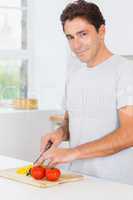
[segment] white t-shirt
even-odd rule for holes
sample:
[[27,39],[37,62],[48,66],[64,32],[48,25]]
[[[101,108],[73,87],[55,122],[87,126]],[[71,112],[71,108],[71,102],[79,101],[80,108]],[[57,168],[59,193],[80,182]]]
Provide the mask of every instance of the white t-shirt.
[[[85,66],[79,68],[69,75],[66,85],[66,93],[64,105],[65,105],[65,110],[68,111],[69,117],[70,145],[72,147],[92,141],[100,138],[116,130],[119,126],[118,109],[124,106],[129,105],[133,105],[133,63],[130,61],[118,55],[114,55],[102,63],[92,68]],[[87,174],[93,176],[109,179],[126,183],[133,184],[133,149],[129,148],[113,155],[104,157],[89,159],[79,160],[75,161],[71,164],[70,169],[76,171]]]

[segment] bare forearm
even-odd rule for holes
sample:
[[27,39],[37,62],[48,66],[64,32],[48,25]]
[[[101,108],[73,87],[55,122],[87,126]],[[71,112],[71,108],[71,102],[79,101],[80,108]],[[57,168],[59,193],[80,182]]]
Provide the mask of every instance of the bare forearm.
[[69,121],[68,114],[69,113],[65,112],[64,119],[61,125],[57,130],[61,133],[59,134],[62,134],[62,140],[64,141],[68,141],[69,139]]
[[115,131],[111,133],[100,139],[87,143],[80,145],[75,148],[75,150],[77,150],[78,155],[78,159],[93,158],[98,157],[102,157],[114,154],[126,148],[133,146],[133,135],[130,130],[120,128]]

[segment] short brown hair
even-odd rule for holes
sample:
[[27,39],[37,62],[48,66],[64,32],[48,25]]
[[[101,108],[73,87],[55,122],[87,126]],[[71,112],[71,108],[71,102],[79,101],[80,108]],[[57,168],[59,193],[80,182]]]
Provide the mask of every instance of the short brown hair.
[[71,3],[69,3],[63,11],[60,17],[60,18],[62,25],[64,31],[64,27],[66,20],[72,20],[77,17],[81,17],[87,20],[90,24],[94,25],[97,31],[97,33],[99,29],[102,24],[106,25],[105,24],[105,20],[99,8],[96,4],[89,2],[88,2],[84,0],[78,0]]

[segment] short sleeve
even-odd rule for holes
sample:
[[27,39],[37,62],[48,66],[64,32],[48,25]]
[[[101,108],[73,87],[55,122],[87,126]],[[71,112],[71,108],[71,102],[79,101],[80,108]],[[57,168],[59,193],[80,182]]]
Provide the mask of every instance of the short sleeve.
[[128,61],[123,67],[122,65],[119,71],[119,76],[117,88],[117,107],[118,109],[125,106],[132,105],[133,105],[133,62]]

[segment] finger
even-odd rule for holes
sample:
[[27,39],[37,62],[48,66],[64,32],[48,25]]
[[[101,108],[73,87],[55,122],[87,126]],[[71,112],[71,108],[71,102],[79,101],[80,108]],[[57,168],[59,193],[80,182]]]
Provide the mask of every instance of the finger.
[[44,150],[47,143],[47,138],[44,136],[41,137],[40,152],[41,151],[42,152]]
[[57,148],[53,143],[48,149],[46,145],[46,148],[44,152],[43,153],[45,154],[45,158],[46,157],[50,155],[51,157],[51,154],[55,153],[55,152]]
[[45,149],[48,143],[49,140],[50,139],[44,136],[42,136],[41,141],[40,150],[41,154],[44,150],[45,152]]
[[50,161],[53,157],[53,156],[52,152],[48,150],[47,152],[44,152],[37,162],[36,161],[35,165],[40,165],[46,160],[50,159]]
[[34,162],[34,166],[38,166],[42,165],[45,160],[46,160],[45,157],[41,156],[39,160],[35,163]]
[[47,167],[57,167],[55,166],[59,163],[53,160],[52,160],[48,163]]

